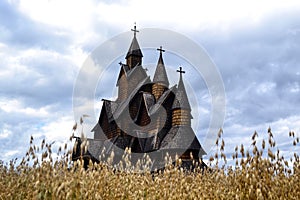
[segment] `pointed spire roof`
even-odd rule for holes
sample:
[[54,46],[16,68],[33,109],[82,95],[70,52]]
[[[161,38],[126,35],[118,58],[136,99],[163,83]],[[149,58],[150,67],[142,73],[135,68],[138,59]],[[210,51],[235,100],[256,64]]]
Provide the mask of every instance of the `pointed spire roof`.
[[161,45],[159,49],[156,50],[160,51],[160,54],[156,69],[153,80],[154,83],[161,83],[165,85],[167,88],[169,85],[169,83],[166,71],[164,64],[164,62],[162,56],[162,52],[164,52],[166,51],[162,49],[162,47]]
[[181,66],[179,70],[176,71],[180,73],[180,77],[177,90],[174,101],[172,107],[172,109],[180,108],[181,109],[191,110],[191,109],[187,95],[184,84],[182,78],[182,73],[185,73],[185,71],[182,71],[182,67]]
[[143,57],[143,55],[137,40],[136,37],[136,32],[140,32],[136,29],[136,25],[134,25],[134,29],[132,29],[130,30],[134,32],[134,36],[131,43],[130,47],[125,58],[127,59],[128,57],[132,55],[140,57]]

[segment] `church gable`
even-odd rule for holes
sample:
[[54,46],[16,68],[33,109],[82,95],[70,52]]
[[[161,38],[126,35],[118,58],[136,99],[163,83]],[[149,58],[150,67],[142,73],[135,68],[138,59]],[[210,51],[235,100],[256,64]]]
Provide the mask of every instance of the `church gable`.
[[119,86],[120,84],[120,80],[123,76],[124,78],[124,80],[128,80],[127,79],[128,74],[127,74],[129,70],[130,70],[128,66],[120,62],[121,63],[119,63],[121,67],[120,68],[119,76],[118,77],[116,86]]

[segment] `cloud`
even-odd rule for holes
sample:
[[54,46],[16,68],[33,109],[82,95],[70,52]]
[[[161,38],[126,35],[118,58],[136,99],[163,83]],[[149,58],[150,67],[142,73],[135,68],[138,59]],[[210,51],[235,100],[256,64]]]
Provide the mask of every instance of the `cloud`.
[[297,31],[300,25],[298,21],[299,16],[298,12],[289,12],[272,13],[254,25],[245,21],[242,25],[238,24],[231,29],[208,35],[204,35],[204,45],[210,53],[220,70],[225,84],[227,99],[227,105],[232,123],[238,123],[246,126],[256,124],[262,121],[269,123],[287,117],[299,114],[299,94],[298,87],[300,78],[298,74],[300,70],[299,66],[300,58],[296,55],[300,50],[297,39],[296,34],[300,35]]
[[[260,133],[266,132],[268,125],[272,127],[281,147],[287,152],[293,149],[282,135],[287,134],[290,129],[299,133],[300,71],[300,41],[299,4],[296,0],[289,3],[279,1],[253,2],[227,1],[223,3],[214,1],[194,1],[188,2],[155,1],[149,2],[133,0],[129,1],[112,1],[108,3],[93,1],[81,2],[48,0],[40,1],[1,1],[0,6],[0,120],[0,143],[2,147],[0,151],[0,161],[23,156],[28,146],[30,135],[35,135],[37,140],[45,138],[51,141],[57,141],[57,145],[69,136],[73,121],[79,119],[73,119],[72,106],[73,87],[81,66],[89,53],[101,43],[123,31],[127,31],[135,20],[139,27],[165,28],[183,33],[205,48],[219,69],[223,79],[226,91],[227,113],[224,126],[224,135],[228,145],[226,149],[234,148],[241,140],[249,144],[251,134],[256,130]],[[211,98],[204,81],[193,77],[193,73],[185,73],[186,88],[190,87],[195,94],[199,113],[199,129],[197,133],[201,142],[209,123]],[[79,113],[92,105],[98,113],[101,106],[100,99],[114,96],[115,79],[119,70],[116,60],[106,73],[116,75],[101,77],[102,81],[113,86],[92,88],[95,95],[80,99]],[[167,51],[164,56],[171,83],[176,84],[178,80],[177,74],[170,73],[181,64],[189,65]],[[154,63],[153,67],[148,65],[150,73],[157,61],[157,53],[144,51],[146,63]],[[89,80],[91,74],[97,73],[97,69],[86,72],[84,78],[80,80],[85,88],[91,86],[83,84],[91,81],[97,81],[97,77]],[[86,91],[82,90],[83,97]],[[90,119],[85,120],[90,124]]]
[[2,33],[0,37],[0,42],[4,42],[9,45],[15,45],[20,48],[37,47],[45,49],[49,49],[59,51],[65,51],[66,44],[70,43],[71,37],[67,35],[65,30],[45,25],[32,20],[26,15],[18,11],[18,6],[3,0],[0,4],[0,29]]
[[2,70],[0,82],[1,85],[0,94],[6,95],[9,98],[19,98],[31,107],[38,107],[50,104],[55,104],[69,101],[71,100],[74,78],[77,73],[77,68],[72,61],[66,59],[66,57],[54,52],[36,49],[30,49],[24,51],[18,52],[14,55],[7,54],[0,57],[2,60],[0,62],[3,67]]

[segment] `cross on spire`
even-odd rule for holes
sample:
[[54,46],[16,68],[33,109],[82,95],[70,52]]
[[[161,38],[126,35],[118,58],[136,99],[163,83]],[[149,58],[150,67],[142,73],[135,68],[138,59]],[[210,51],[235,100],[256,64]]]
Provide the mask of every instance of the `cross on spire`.
[[186,72],[182,70],[182,67],[179,67],[179,70],[176,71],[180,73],[180,76],[183,72],[184,73]]
[[136,21],[134,24],[134,29],[132,29],[130,30],[134,32],[134,36],[136,36],[136,32],[140,32],[136,29]]
[[165,52],[164,48],[163,50],[161,45],[160,48],[157,48],[158,51],[160,51],[160,53]]

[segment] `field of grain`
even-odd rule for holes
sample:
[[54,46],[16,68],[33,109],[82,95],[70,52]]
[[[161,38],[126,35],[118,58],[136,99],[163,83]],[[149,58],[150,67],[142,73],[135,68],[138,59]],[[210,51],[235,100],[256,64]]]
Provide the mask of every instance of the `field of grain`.
[[[163,172],[153,173],[146,171],[139,173],[133,169],[129,170],[114,170],[103,163],[94,165],[90,162],[89,170],[85,170],[80,161],[73,163],[70,160],[71,151],[66,147],[58,150],[61,157],[59,160],[53,160],[51,145],[44,141],[39,145],[34,144],[33,137],[30,142],[30,148],[21,162],[11,161],[9,166],[0,162],[0,199],[300,199],[300,174],[299,153],[295,152],[293,157],[287,160],[280,155],[280,150],[275,150],[276,145],[270,128],[268,132],[269,141],[264,141],[258,146],[256,142],[257,135],[255,131],[252,137],[253,145],[250,152],[245,150],[243,145],[237,146],[231,158],[235,161],[234,167],[225,163],[227,159],[224,150],[225,143],[220,132],[216,143],[218,150],[214,156],[209,159],[210,169],[205,171],[196,168],[193,172],[186,172],[178,166],[170,165]],[[299,137],[290,131],[291,145],[299,146]],[[224,163],[221,167],[219,163]]]

